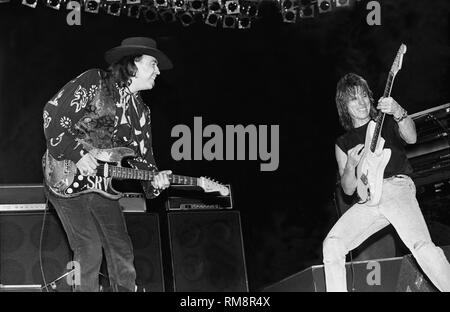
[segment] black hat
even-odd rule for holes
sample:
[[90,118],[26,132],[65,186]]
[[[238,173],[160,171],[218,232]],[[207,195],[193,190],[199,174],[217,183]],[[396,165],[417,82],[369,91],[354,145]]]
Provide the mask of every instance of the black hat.
[[112,64],[120,60],[122,57],[135,54],[143,54],[152,56],[156,58],[158,62],[158,66],[160,70],[165,70],[173,68],[173,65],[169,58],[161,51],[157,49],[157,45],[154,39],[144,37],[131,37],[123,40],[120,46],[115,47],[109,50],[105,54],[105,59],[108,64]]

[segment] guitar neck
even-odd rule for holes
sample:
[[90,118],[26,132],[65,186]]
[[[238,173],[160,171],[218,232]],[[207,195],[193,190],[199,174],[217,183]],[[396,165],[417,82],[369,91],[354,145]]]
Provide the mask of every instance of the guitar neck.
[[383,97],[389,97],[391,93],[393,82],[395,77],[393,73],[391,72],[389,72],[389,73],[385,88],[383,95]]
[[[370,147],[370,149],[373,153],[375,151],[381,131],[384,122],[385,114],[386,113],[384,113],[380,111],[378,113],[377,120],[375,128]],[[388,78],[385,87],[383,95],[384,98],[389,97],[392,89],[393,82],[395,77],[393,73],[389,72]]]
[[[152,171],[121,167],[106,164],[99,166],[98,171],[104,174],[103,175],[121,179],[142,180],[148,181],[152,180],[158,174]],[[194,177],[184,176],[180,175],[170,174],[168,178],[170,182],[175,184],[192,185],[199,185],[198,178]]]

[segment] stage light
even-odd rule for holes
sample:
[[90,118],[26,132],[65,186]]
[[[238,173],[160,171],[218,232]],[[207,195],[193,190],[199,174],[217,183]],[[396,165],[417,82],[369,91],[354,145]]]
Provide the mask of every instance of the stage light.
[[253,18],[257,17],[258,13],[258,7],[257,3],[251,3],[251,5],[250,3],[247,11],[247,15],[251,18]]
[[281,6],[282,10],[292,10],[297,8],[298,6],[298,1],[294,0],[281,0]]
[[110,15],[116,16],[120,16],[121,12],[121,1],[108,1],[107,9],[107,13]]
[[317,4],[319,13],[326,13],[330,11],[332,9],[330,0],[318,0]]
[[189,6],[191,11],[194,12],[200,12],[204,10],[205,10],[205,8],[204,1],[200,0],[189,0]]
[[222,24],[223,28],[236,28],[237,21],[237,17],[232,15],[225,15],[223,19],[223,23]]
[[192,14],[190,12],[186,11],[179,15],[179,19],[182,25],[185,27],[192,25],[194,22],[194,18]]
[[336,0],[336,7],[342,7],[349,6],[350,2],[349,0]]
[[160,15],[162,21],[166,23],[176,22],[176,17],[174,13],[171,9],[163,9],[159,11],[159,15]]
[[138,5],[132,5],[128,7],[128,17],[130,17],[138,19],[140,15],[140,6]]
[[206,14],[202,12],[193,12],[193,14],[194,22],[197,23],[202,24],[205,20],[205,18]]
[[185,0],[174,0],[173,3],[173,9],[175,9],[175,11],[185,11],[187,9],[187,5]]
[[141,0],[126,0],[126,4],[128,5],[139,4],[141,3]]
[[226,13],[230,15],[231,14],[239,14],[240,12],[240,10],[239,1],[235,0],[228,0],[230,1],[226,1],[225,4]]
[[10,0],[0,0],[0,3],[5,3],[10,2]]
[[290,0],[281,0],[281,6],[283,10],[288,10],[292,9],[293,5],[292,1]]
[[37,0],[23,0],[22,3],[24,5],[34,8],[36,8],[37,4]]
[[144,6],[142,7],[141,8],[141,12],[144,17],[145,21],[151,23],[149,22],[154,22],[158,20],[158,14],[155,8],[154,7]]
[[253,1],[247,1],[243,2],[240,8],[241,14],[245,15],[251,18],[255,18],[258,14],[258,8],[257,3],[256,3]]
[[314,5],[309,5],[309,6],[302,8],[299,11],[299,17],[302,18],[312,18],[314,17],[315,9]]
[[62,0],[47,0],[46,2],[46,6],[51,8],[54,9],[58,10],[60,9],[61,1]]
[[221,12],[223,8],[221,1],[217,0],[208,0],[208,8],[209,12],[217,13],[221,13]]
[[251,27],[251,20],[249,16],[240,16],[238,19],[238,28],[241,29],[247,29]]
[[85,3],[85,11],[91,13],[97,13],[98,15],[100,4],[100,0],[87,0]]
[[159,9],[160,8],[166,8],[170,5],[169,4],[167,0],[155,0],[154,2],[154,6]]
[[281,10],[283,21],[287,23],[295,23],[297,18],[297,12],[298,2],[293,0],[281,0]]
[[217,27],[217,26],[221,19],[221,15],[218,15],[220,14],[210,12],[207,16],[205,21],[205,25],[206,24],[210,26]]
[[282,14],[283,18],[283,21],[287,23],[295,23],[297,18],[297,12],[295,10],[291,9],[292,10],[284,10]]

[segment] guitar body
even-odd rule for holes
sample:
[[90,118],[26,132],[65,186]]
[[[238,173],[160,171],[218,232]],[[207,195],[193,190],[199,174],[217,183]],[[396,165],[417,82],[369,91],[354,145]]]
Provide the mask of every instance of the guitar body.
[[384,140],[380,135],[378,142],[374,151],[372,152],[370,148],[375,127],[375,123],[370,120],[366,133],[364,152],[362,156],[359,164],[357,167],[357,192],[362,202],[364,202],[370,206],[373,206],[378,204],[380,200],[382,191],[384,171],[391,157],[391,149],[384,149]]
[[[55,195],[59,197],[68,198],[75,197],[82,194],[94,192],[98,193],[107,198],[112,199],[118,199],[124,196],[122,193],[115,190],[112,185],[112,177],[99,171],[95,176],[83,176],[73,162],[69,160],[57,160],[51,156],[47,150],[42,160],[45,183],[48,189]],[[90,152],[97,160],[101,164],[109,164],[114,166],[121,167],[122,160],[127,157],[135,157],[134,151],[128,148],[122,147],[108,149],[92,149]]]

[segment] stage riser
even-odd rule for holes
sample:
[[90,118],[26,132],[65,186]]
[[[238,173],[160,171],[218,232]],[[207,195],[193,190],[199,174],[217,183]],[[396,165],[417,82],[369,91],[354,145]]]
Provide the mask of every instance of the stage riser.
[[[349,291],[362,292],[402,292],[406,291],[417,292],[428,292],[437,290],[423,273],[411,255],[407,255],[403,257],[355,262],[353,264],[353,271],[350,263],[346,263],[347,288]],[[324,268],[322,264],[317,266],[313,266],[262,289],[263,292],[326,292]],[[450,246],[445,246],[440,248],[442,248],[447,258],[450,262]]]

